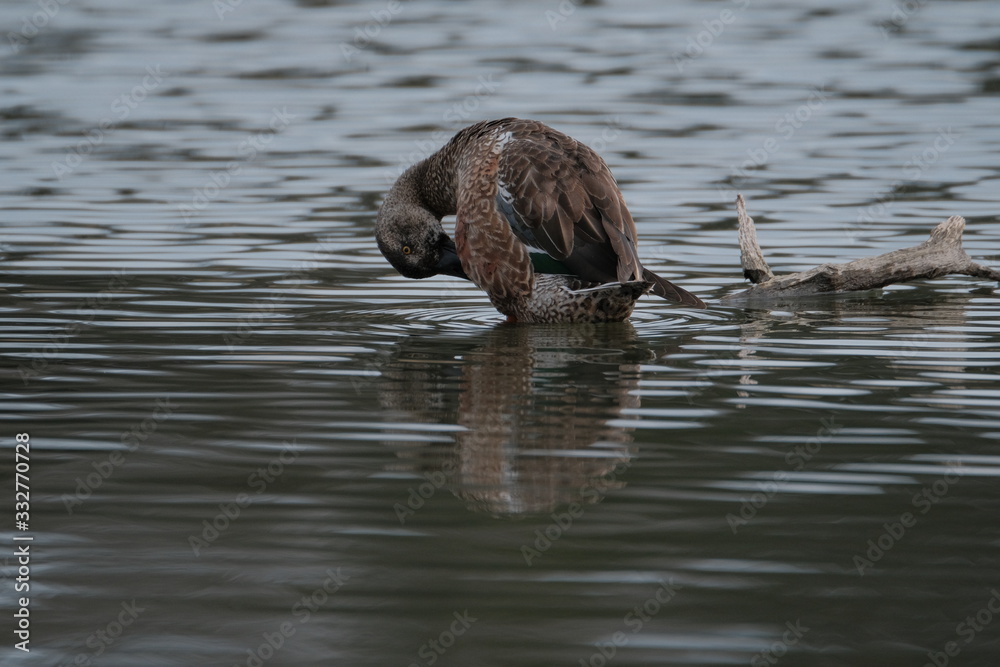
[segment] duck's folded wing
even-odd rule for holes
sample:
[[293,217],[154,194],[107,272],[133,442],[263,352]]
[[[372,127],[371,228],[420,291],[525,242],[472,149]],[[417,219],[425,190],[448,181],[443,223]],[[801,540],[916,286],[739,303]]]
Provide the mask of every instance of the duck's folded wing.
[[498,208],[507,219],[516,236],[527,245],[543,251],[563,264],[579,277],[589,280],[626,282],[642,278],[642,268],[637,255],[635,226],[611,172],[601,158],[591,148],[539,123],[537,128],[515,133],[505,146],[498,163]]

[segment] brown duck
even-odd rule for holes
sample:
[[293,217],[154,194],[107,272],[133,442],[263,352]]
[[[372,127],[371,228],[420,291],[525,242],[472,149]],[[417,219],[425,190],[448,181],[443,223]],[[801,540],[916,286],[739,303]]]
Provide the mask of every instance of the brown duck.
[[[638,298],[647,292],[694,307],[705,308],[703,300],[642,267],[636,249],[636,227],[610,170],[601,157],[587,146],[537,121],[507,118],[477,123],[458,132],[442,149],[405,171],[387,194],[376,219],[375,234],[381,252],[404,277],[423,278],[443,274],[469,279],[486,291],[493,305],[513,322],[619,322],[629,317]],[[457,215],[454,243],[444,231],[440,220],[446,215]]]

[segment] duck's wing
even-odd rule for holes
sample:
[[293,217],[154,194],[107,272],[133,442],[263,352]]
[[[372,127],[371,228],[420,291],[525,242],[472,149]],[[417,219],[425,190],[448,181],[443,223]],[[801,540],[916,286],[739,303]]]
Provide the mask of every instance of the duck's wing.
[[[636,247],[636,227],[615,180],[604,160],[592,149],[566,135],[535,121],[517,121],[506,128],[510,133],[499,156],[497,206],[516,236],[528,247],[536,267],[540,272],[571,273],[585,280],[624,283],[641,279],[653,283],[652,291],[661,297],[700,308],[706,307],[701,299],[641,266]],[[545,260],[554,263],[546,268]]]
[[539,123],[521,121],[513,127],[499,157],[497,205],[517,237],[536,253],[543,252],[574,274],[586,280],[627,282],[641,279],[643,270],[636,251],[636,228],[608,166],[591,148],[561,133]]

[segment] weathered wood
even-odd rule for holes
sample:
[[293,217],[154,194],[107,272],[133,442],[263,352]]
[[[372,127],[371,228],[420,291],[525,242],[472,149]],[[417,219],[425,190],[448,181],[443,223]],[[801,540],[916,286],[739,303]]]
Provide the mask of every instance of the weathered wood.
[[764,283],[774,278],[773,273],[764,258],[757,240],[755,224],[746,211],[743,195],[738,193],[736,202],[739,225],[738,233],[744,277],[754,284]]
[[932,231],[928,240],[916,246],[842,264],[823,264],[807,271],[775,277],[768,266],[757,241],[754,222],[747,213],[743,196],[738,194],[736,204],[739,223],[739,239],[744,276],[755,284],[746,290],[722,298],[723,303],[856,291],[875,289],[891,284],[921,279],[931,279],[950,274],[960,274],[1000,282],[1000,271],[982,265],[972,260],[961,246],[965,220],[959,216],[954,216],[941,223]]

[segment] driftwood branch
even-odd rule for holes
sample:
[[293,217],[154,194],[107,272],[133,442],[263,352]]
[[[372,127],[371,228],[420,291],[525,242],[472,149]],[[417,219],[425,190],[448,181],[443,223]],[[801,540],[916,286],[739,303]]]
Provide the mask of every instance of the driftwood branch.
[[741,301],[876,289],[890,284],[922,279],[930,279],[949,274],[960,274],[1000,282],[1000,271],[982,265],[972,260],[961,246],[965,220],[959,216],[954,216],[939,224],[931,233],[930,238],[919,245],[853,261],[845,264],[823,264],[807,271],[775,277],[769,268],[757,241],[754,223],[747,213],[743,196],[738,194],[736,203],[739,225],[739,240],[744,276],[754,284],[746,290],[723,298],[723,302]]

